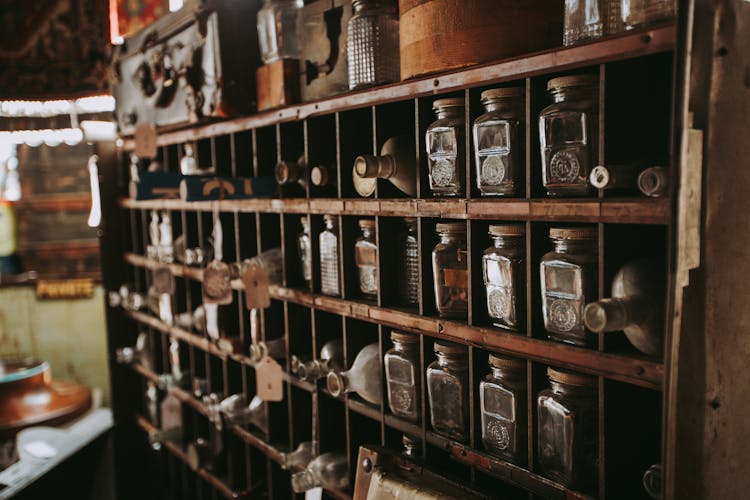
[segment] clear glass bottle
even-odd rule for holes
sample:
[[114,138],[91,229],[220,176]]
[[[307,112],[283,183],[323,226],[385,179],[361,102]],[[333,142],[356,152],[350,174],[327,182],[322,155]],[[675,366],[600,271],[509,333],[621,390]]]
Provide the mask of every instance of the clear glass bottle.
[[376,298],[378,289],[378,249],[375,240],[375,221],[371,219],[363,219],[359,221],[359,226],[361,230],[361,236],[356,239],[355,246],[355,265],[356,263],[359,279],[359,288],[361,293],[369,298]]
[[326,215],[324,219],[326,227],[319,237],[321,268],[321,292],[327,295],[336,296],[340,296],[339,263],[338,232],[338,221],[336,216]]
[[419,259],[417,218],[404,218],[405,231],[401,235],[400,249],[401,253],[400,260],[399,287],[400,303],[405,306],[416,307],[419,301]]
[[264,0],[264,6],[258,11],[257,20],[257,26],[260,52],[264,64],[269,64],[282,59],[301,59],[301,48],[299,43],[302,26],[301,16],[303,4],[303,0]]
[[525,169],[525,87],[508,87],[488,90],[481,93],[481,101],[486,112],[475,120],[473,128],[477,185],[482,196],[518,196],[523,185],[522,180]]
[[399,22],[397,6],[395,0],[353,0],[353,14],[348,23],[348,36],[347,40],[348,58],[349,88],[354,89],[400,81]]
[[306,441],[300,443],[295,450],[288,452],[282,452],[280,462],[284,471],[298,467],[306,467],[312,459],[314,455],[314,444],[310,441]]
[[495,326],[512,331],[522,331],[525,326],[526,304],[526,260],[525,227],[520,224],[510,224],[506,225],[491,225],[488,230],[494,245],[484,251],[482,262],[484,283],[485,285],[488,315]]
[[161,215],[161,223],[159,224],[160,240],[158,251],[158,255],[160,262],[169,263],[173,262],[173,243],[172,226],[169,212],[163,211]]
[[586,303],[595,297],[598,283],[597,260],[597,228],[550,228],[549,236],[554,245],[554,249],[543,256],[540,263],[540,275],[544,324],[549,337],[554,340],[581,346],[593,345],[594,336],[588,333],[583,322],[583,310]]
[[466,223],[440,223],[436,225],[436,230],[440,237],[440,241],[434,248],[432,253],[433,275],[437,310],[440,316],[454,318],[466,318],[468,311],[468,274],[467,265],[468,257],[466,247]]
[[426,372],[431,422],[433,429],[438,433],[458,441],[467,441],[469,429],[468,418],[468,352],[465,346],[442,341],[436,341],[433,346],[438,359],[429,365]]
[[589,74],[552,78],[546,86],[554,102],[542,110],[539,117],[539,132],[542,160],[543,183],[549,196],[585,196],[594,192],[588,181],[590,171],[598,159],[598,76]]
[[300,261],[300,268],[303,279],[308,287],[310,287],[312,280],[312,249],[310,233],[310,223],[308,215],[300,218],[300,222],[302,229],[297,238],[297,244],[298,254]]
[[538,447],[537,454],[541,473],[569,488],[592,494],[596,486],[597,442],[597,381],[595,377],[549,368],[547,372],[551,388],[541,391],[537,398],[538,430]]
[[328,489],[344,490],[349,487],[349,470],[346,456],[338,452],[329,452],[321,455],[313,459],[303,471],[293,474],[291,478],[292,488],[295,493],[301,493],[317,487]]
[[490,353],[488,360],[491,371],[479,385],[481,414],[482,442],[487,451],[508,461],[520,465],[525,465],[527,434],[527,422],[526,401],[527,397],[526,364],[524,360],[504,357]]
[[337,397],[346,393],[355,392],[366,401],[378,405],[382,403],[382,388],[379,347],[377,343],[366,346],[358,353],[350,369],[343,372],[330,372],[327,376],[327,390]]
[[249,403],[243,394],[234,394],[221,401],[216,409],[222,416],[223,422],[229,425],[245,425],[252,424],[265,432],[268,430],[268,421],[267,414],[264,407],[264,401],[257,395],[253,397]]
[[621,0],[621,9],[622,21],[626,30],[636,29],[660,22],[667,21],[674,18],[677,12],[676,0]]
[[464,119],[465,111],[463,98],[445,98],[434,101],[433,108],[437,119],[428,128],[426,134],[426,144],[428,159],[430,190],[437,196],[464,196],[465,167],[464,163],[465,135],[465,128]]
[[638,188],[641,193],[650,197],[661,197],[667,194],[669,186],[669,172],[665,167],[655,166],[643,170],[639,175],[637,181]]
[[319,358],[314,360],[309,360],[303,363],[299,363],[296,370],[296,374],[302,379],[310,382],[314,382],[320,378],[326,377],[331,371],[339,371],[343,369],[343,350],[341,340],[336,339],[326,342],[321,348]]
[[419,340],[418,336],[392,331],[390,337],[394,346],[384,355],[388,400],[389,408],[394,415],[416,422],[419,418],[420,392],[419,388],[420,384],[419,380],[420,372]]
[[621,31],[622,23],[620,16],[620,0],[565,0],[563,44],[567,46],[607,35],[615,34]]
[[414,141],[406,136],[395,136],[387,139],[383,145],[379,156],[369,155],[361,155],[356,158],[352,172],[352,178],[355,189],[360,196],[367,197],[371,196],[375,191],[378,179],[387,180],[400,191],[408,196],[413,197],[417,196],[416,187],[416,158]]

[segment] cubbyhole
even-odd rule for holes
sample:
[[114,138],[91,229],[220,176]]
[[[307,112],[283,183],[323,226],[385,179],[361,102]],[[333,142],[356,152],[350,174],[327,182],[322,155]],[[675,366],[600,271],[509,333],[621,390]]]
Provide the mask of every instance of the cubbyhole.
[[[341,346],[341,351],[343,354],[343,321],[341,317],[337,315],[318,310],[313,311],[315,326],[315,343],[312,353],[312,359],[320,359],[321,348],[330,342],[338,342]],[[341,369],[345,368],[343,367],[343,358],[334,363]],[[322,388],[326,386],[326,379],[322,377],[319,381],[322,385]]]
[[336,127],[335,115],[325,115],[311,118],[305,120],[307,152],[307,161],[310,172],[310,197],[321,198],[334,198],[338,196],[339,190],[339,178],[337,166]]
[[168,172],[180,172],[179,161],[182,155],[180,145],[175,144],[164,147],[162,151],[162,158],[163,168]]
[[[207,388],[207,382],[206,357],[204,352],[190,346],[188,354],[188,363],[190,375],[191,375],[192,389],[194,393],[200,389]],[[167,365],[161,373],[170,371]],[[203,394],[199,394],[196,396],[200,396]]]
[[307,220],[308,215],[288,214],[283,215],[284,254],[285,260],[284,264],[285,280],[284,286],[309,290],[309,283],[304,279],[303,256],[302,249],[307,245],[312,246],[312,237],[308,234],[306,239],[301,239],[303,234],[303,220]]
[[[342,217],[343,243],[343,257],[345,285],[345,298],[359,300],[375,304],[379,293],[380,279],[378,264],[378,249],[376,243],[376,220],[371,217],[360,217]],[[365,240],[362,224],[369,226],[370,238]]]
[[352,178],[352,171],[356,158],[361,155],[372,154],[377,154],[373,140],[373,108],[367,107],[338,113],[338,137],[341,180],[341,193],[344,198],[359,198],[360,196],[355,189]]
[[[264,321],[264,340],[267,342],[271,340],[283,337],[285,335],[284,312],[284,302],[276,300],[271,300],[271,306],[263,311]],[[285,363],[280,360],[281,364]]]
[[380,306],[403,308],[418,313],[419,297],[419,244],[415,220],[413,224],[414,230],[410,231],[405,219],[396,217],[378,217],[378,240]]
[[283,444],[287,444],[289,441],[288,401],[286,399],[279,402],[269,402],[265,403],[268,413],[268,442],[275,444],[273,445]]
[[254,177],[253,160],[253,142],[252,131],[248,130],[232,134],[230,143],[232,147],[233,176],[242,177]]
[[359,449],[362,446],[383,445],[380,441],[381,429],[380,423],[365,416],[349,411],[349,418],[350,441],[349,454],[349,462],[351,475],[350,480],[352,485],[354,485]]
[[[370,323],[350,318],[345,318],[344,350],[345,370],[350,370],[353,366],[363,349],[371,344],[376,344],[379,353],[379,345],[378,326]],[[382,357],[378,357],[378,374],[360,372],[350,374],[350,377],[357,376],[361,384],[374,376],[381,377],[381,389],[382,387]],[[370,401],[366,401],[357,391],[348,392],[348,396],[355,401],[378,406]],[[376,394],[371,394],[372,398]]]
[[444,446],[435,444],[438,442],[443,443],[443,438],[434,436],[430,438],[429,431],[426,446],[426,463],[427,467],[430,471],[440,475],[451,481],[461,484],[469,484],[471,481],[471,467],[453,459],[450,453]]
[[260,128],[254,130],[255,136],[255,165],[257,169],[257,176],[263,176],[274,177],[275,167],[278,161],[277,145],[276,138],[276,126],[269,126]]
[[[305,165],[304,144],[304,134],[302,122],[279,123],[276,127],[278,147],[279,149],[278,161],[300,166]],[[283,198],[303,198],[307,197],[307,186],[309,183],[309,171],[301,171],[299,181],[289,183],[279,186],[280,193]]]
[[209,391],[221,395],[227,395],[224,385],[223,366],[223,361],[219,358],[213,355],[206,353],[207,365],[208,387]]
[[236,242],[235,240],[236,236],[234,220],[234,214],[226,212],[221,212],[219,216],[222,228],[223,243],[222,247],[223,261],[229,263],[237,261],[236,248]]
[[289,472],[282,469],[279,465],[274,462],[269,463],[271,473],[268,498],[292,498],[291,482]]
[[325,395],[318,398],[319,410],[319,420],[320,434],[319,451],[321,454],[329,452],[338,452],[344,454],[347,452],[347,436],[348,432],[342,432],[349,430],[345,419],[346,412],[344,404],[338,400]]
[[213,155],[216,169],[215,170],[217,176],[229,177],[234,175],[234,167],[232,161],[232,155],[230,139],[230,135],[221,135],[213,138],[212,141]]
[[308,308],[291,303],[287,303],[287,316],[289,339],[288,337],[289,356],[294,355],[305,357],[308,359],[312,356],[312,339],[311,314]]
[[239,247],[238,262],[256,256],[258,251],[256,213],[237,213],[235,237]]
[[[312,251],[313,258],[312,262],[313,290],[317,293],[323,293],[322,279],[325,279],[328,287],[326,290],[337,288],[340,296],[341,288],[342,266],[340,217],[334,216],[336,223],[334,233],[337,237],[336,252],[338,256],[338,265],[336,275],[332,273],[322,276],[321,261],[321,235],[325,229],[325,217],[321,215],[310,214],[310,231]],[[334,288],[333,283],[338,283]]]
[[259,226],[261,245],[261,250],[264,251],[281,247],[280,214],[274,214],[264,213],[260,215],[260,228]]
[[[384,104],[375,108],[376,120],[376,142],[374,152],[376,156],[382,154],[387,141],[392,138],[398,141],[400,151],[404,151],[407,158],[402,168],[406,168],[406,162],[410,160],[415,168],[414,176],[416,176],[416,152],[415,109],[416,101],[409,100],[395,103]],[[385,179],[377,179],[377,198],[406,198],[410,195],[398,188],[392,181]],[[408,181],[415,182],[409,175],[406,179],[407,183],[404,187],[408,186]],[[395,140],[390,143],[395,145]]]
[[[198,166],[201,169],[208,169],[217,167],[212,144],[213,140],[209,138],[207,139],[200,139],[192,144],[193,148],[193,152]],[[185,154],[184,147],[180,159]]]
[[290,386],[289,390],[290,400],[289,404],[290,412],[290,441],[291,445],[289,449],[294,450],[300,443],[313,440],[314,413],[318,410],[313,408],[315,401],[313,394],[294,386]]
[[522,500],[530,498],[529,493],[519,488],[514,487],[493,476],[483,472],[480,468],[474,471],[474,481],[472,486],[482,492],[494,497],[511,500]]
[[229,395],[241,393],[243,389],[242,384],[242,365],[234,360],[229,359],[225,362],[226,384],[226,394]]
[[231,433],[226,433],[225,444],[227,459],[227,485],[234,491],[243,491],[248,487],[245,474],[246,466],[245,460],[244,445],[239,437]]

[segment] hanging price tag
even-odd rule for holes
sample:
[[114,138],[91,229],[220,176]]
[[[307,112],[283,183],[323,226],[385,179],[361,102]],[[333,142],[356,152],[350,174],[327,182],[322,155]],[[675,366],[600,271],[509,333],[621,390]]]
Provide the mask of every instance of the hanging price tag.
[[174,293],[175,283],[174,278],[170,269],[168,266],[161,266],[153,270],[153,286],[156,293],[160,295],[164,294],[173,295]]
[[241,278],[245,288],[245,293],[246,305],[248,309],[254,309],[269,308],[271,304],[269,289],[269,277],[267,272],[263,269],[254,265],[248,265],[242,273]]
[[268,357],[264,357],[255,367],[256,373],[256,395],[265,401],[272,401],[277,402],[283,400],[283,391],[282,368],[276,361]]
[[135,154],[139,157],[145,159],[151,159],[157,157],[157,133],[156,128],[153,124],[147,123],[141,123],[136,125],[134,133],[135,145]]

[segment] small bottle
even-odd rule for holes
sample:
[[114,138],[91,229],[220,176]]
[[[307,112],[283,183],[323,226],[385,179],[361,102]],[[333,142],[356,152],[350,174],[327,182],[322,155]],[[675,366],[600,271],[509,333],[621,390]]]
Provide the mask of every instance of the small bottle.
[[663,167],[655,166],[646,169],[639,174],[637,181],[638,188],[641,193],[650,197],[661,197],[666,195],[669,187],[669,177],[667,169]]
[[587,333],[583,320],[583,311],[585,304],[597,295],[597,228],[551,228],[549,232],[550,239],[554,245],[554,249],[543,256],[540,265],[541,290],[544,325],[550,339],[581,346],[593,345],[594,336]]
[[419,300],[419,257],[418,238],[417,219],[410,217],[404,219],[405,231],[401,234],[400,249],[401,254],[399,261],[400,266],[399,281],[399,293],[401,305],[409,307],[417,307]]
[[369,298],[376,298],[378,290],[378,249],[375,240],[375,221],[371,219],[360,219],[359,226],[361,230],[361,236],[355,241],[355,263],[357,267],[359,279],[359,288],[361,293]]
[[302,16],[303,0],[264,0],[263,6],[257,13],[257,30],[261,55],[264,64],[269,64],[284,59],[301,59],[301,48],[300,41],[302,30]]
[[464,184],[465,172],[464,157],[465,151],[464,130],[465,126],[464,122],[465,110],[463,98],[445,98],[434,101],[433,107],[437,120],[428,127],[426,134],[426,142],[428,161],[430,189],[435,196],[450,196],[455,197],[464,195]]
[[442,341],[435,341],[434,350],[438,358],[428,366],[426,374],[430,409],[431,425],[436,432],[457,441],[467,441],[469,429],[468,418],[468,352],[465,346]]
[[378,405],[382,403],[382,389],[379,346],[376,342],[366,346],[358,353],[350,369],[343,372],[330,372],[327,376],[327,389],[332,395],[337,397],[350,392],[355,392],[366,401]]
[[221,413],[223,421],[228,425],[244,425],[253,424],[264,432],[268,432],[268,421],[264,405],[264,401],[257,395],[253,397],[248,405],[247,400],[242,394],[235,394],[226,398],[220,402],[218,409]]
[[303,155],[296,162],[292,161],[280,161],[275,168],[275,178],[279,186],[292,185],[297,184],[306,190],[307,182],[307,163],[306,165]]
[[293,474],[291,480],[292,488],[295,493],[301,493],[317,487],[321,487],[326,489],[343,490],[348,488],[350,483],[348,463],[345,455],[337,452],[332,452],[320,455],[311,461],[303,471]]
[[526,304],[526,260],[525,227],[519,224],[510,224],[506,225],[490,225],[489,234],[493,240],[493,246],[485,250],[483,256],[483,277],[485,285],[488,315],[495,326],[512,331],[521,331],[525,326]]
[[418,438],[414,438],[406,434],[403,434],[402,439],[403,450],[402,451],[402,455],[412,460],[420,460],[422,452],[421,442]]
[[324,165],[316,165],[310,169],[310,181],[313,186],[322,188],[331,185],[335,185],[336,177],[335,172],[335,168],[330,168]]
[[189,144],[184,144],[184,154],[180,161],[180,173],[183,175],[196,175],[200,173],[200,169],[194,156],[193,147]]
[[626,30],[636,29],[673,19],[676,16],[677,10],[676,0],[621,0],[621,9],[622,21]]
[[159,250],[161,238],[159,220],[159,215],[156,210],[152,210],[150,214],[149,233],[150,243],[146,249],[148,258],[158,260],[159,258]]
[[151,381],[148,381],[145,393],[146,410],[150,423],[156,427],[159,427],[159,410],[158,391],[157,384]]
[[597,441],[597,379],[594,377],[552,368],[548,368],[547,373],[551,388],[541,391],[537,397],[538,441],[537,454],[541,473],[569,488],[592,494],[596,485]]
[[348,24],[347,36],[349,88],[354,89],[400,81],[399,22],[397,6],[395,0],[352,0],[353,13]]
[[300,261],[300,267],[303,279],[309,289],[312,282],[312,250],[310,232],[310,221],[308,216],[304,216],[300,218],[300,222],[302,229],[297,238],[297,244],[298,254]]
[[260,363],[265,357],[277,360],[282,360],[286,358],[286,341],[284,337],[271,340],[258,342],[250,345],[249,350],[249,357],[252,362]]
[[433,250],[432,257],[434,286],[437,311],[441,317],[458,318],[466,318],[468,311],[468,272],[467,267],[468,257],[466,247],[466,223],[438,223],[435,228],[440,237],[440,241]]
[[327,376],[329,372],[342,370],[343,366],[343,350],[341,340],[332,340],[325,343],[322,347],[318,359],[307,361],[299,364],[296,368],[296,374],[302,379],[310,382],[314,382],[319,379]]
[[480,396],[482,435],[482,442],[487,451],[512,463],[523,465],[526,453],[527,433],[527,420],[526,403],[527,395],[526,372],[526,361],[504,357],[494,354],[489,354],[488,359],[491,371],[480,384],[479,392]]
[[610,190],[623,190],[634,189],[637,183],[637,179],[642,168],[637,165],[622,165],[606,166],[600,165],[593,168],[589,176],[589,181],[592,186],[597,189]]
[[377,178],[389,180],[398,190],[411,197],[416,197],[416,156],[413,141],[405,136],[397,136],[387,139],[381,149],[380,156],[366,155],[358,156],[355,160],[352,173],[353,182],[355,189],[360,196],[367,197],[372,195],[377,187]]
[[588,178],[592,167],[598,159],[598,92],[599,82],[598,75],[586,74],[555,78],[548,81],[547,88],[554,102],[542,110],[539,117],[539,129],[542,164],[543,182],[549,196],[585,196],[593,193]]
[[618,33],[622,30],[622,22],[620,18],[620,0],[565,0],[564,21],[563,44],[567,46],[588,40]]
[[338,221],[336,216],[326,215],[324,218],[326,227],[319,237],[321,268],[321,292],[326,295],[336,296],[340,296],[339,263],[338,232]]
[[388,403],[391,412],[395,415],[414,422],[419,421],[420,389],[420,383],[419,379],[420,373],[419,338],[418,336],[392,331],[390,337],[394,346],[384,355],[384,364],[386,376]]
[[478,188],[482,196],[518,196],[522,185],[522,174],[525,170],[525,87],[508,87],[488,90],[481,93],[481,102],[485,109],[485,113],[476,119],[473,126],[473,135],[477,181]]
[[313,457],[314,449],[313,443],[310,441],[306,441],[299,444],[295,450],[287,453],[281,453],[281,458],[280,462],[283,470],[295,469],[301,467],[305,467],[309,464]]
[[135,345],[131,347],[116,348],[115,352],[116,358],[116,362],[120,364],[129,364],[136,363],[148,369],[152,369],[153,364],[149,344],[149,337],[147,333],[143,332],[138,334]]
[[161,215],[161,222],[159,226],[160,240],[158,252],[160,260],[165,263],[169,263],[173,262],[173,241],[172,228],[170,216],[167,211],[163,211]]

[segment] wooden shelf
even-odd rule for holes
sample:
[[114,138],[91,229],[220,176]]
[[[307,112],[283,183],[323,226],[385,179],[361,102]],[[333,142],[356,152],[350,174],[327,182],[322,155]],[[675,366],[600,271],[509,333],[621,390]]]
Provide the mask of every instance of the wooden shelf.
[[[450,73],[409,80],[395,84],[333,97],[230,120],[205,124],[188,128],[159,133],[156,145],[163,146],[197,140],[219,135],[230,134],[283,122],[296,121],[310,117],[423,96],[463,89],[469,86],[488,85],[542,74],[569,70],[575,68],[634,58],[674,50],[676,27],[671,24],[644,31],[638,31],[571,47],[560,47],[545,51]],[[130,151],[136,146],[133,138],[127,138],[122,141],[122,149]]]

